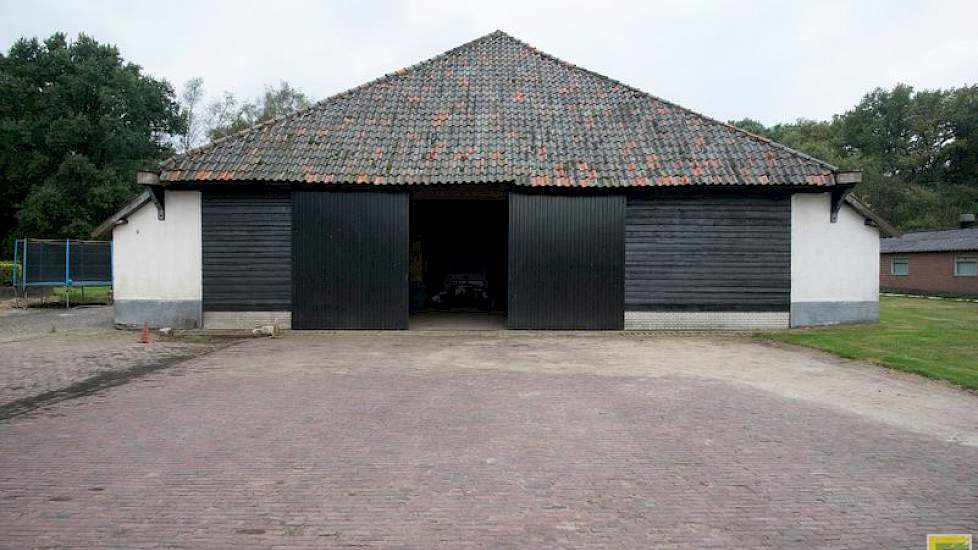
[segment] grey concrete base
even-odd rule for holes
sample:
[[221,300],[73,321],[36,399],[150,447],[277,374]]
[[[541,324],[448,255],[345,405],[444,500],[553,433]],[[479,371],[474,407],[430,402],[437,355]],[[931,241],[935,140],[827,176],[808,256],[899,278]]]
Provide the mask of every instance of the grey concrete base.
[[796,302],[790,304],[791,327],[856,323],[874,323],[879,321],[879,301],[868,301],[866,302]]
[[789,312],[660,312],[626,311],[624,315],[624,330],[728,330],[783,329],[788,327],[789,319]]
[[169,327],[183,329],[200,327],[201,300],[149,300],[115,299],[114,304],[114,324],[137,328],[143,326],[144,322],[148,322],[151,328]]
[[205,311],[203,315],[203,328],[207,330],[234,330],[251,329],[265,325],[274,325],[283,330],[291,329],[291,312],[287,311],[281,312],[260,311],[256,312],[223,312]]

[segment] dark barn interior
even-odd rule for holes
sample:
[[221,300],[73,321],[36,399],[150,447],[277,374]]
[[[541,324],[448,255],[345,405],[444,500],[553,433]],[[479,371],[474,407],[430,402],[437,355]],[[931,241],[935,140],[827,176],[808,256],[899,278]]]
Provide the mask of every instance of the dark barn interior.
[[505,199],[429,199],[412,199],[410,214],[410,241],[409,272],[412,327],[420,322],[424,328],[443,325],[478,324],[495,325],[503,323],[507,302],[507,204]]

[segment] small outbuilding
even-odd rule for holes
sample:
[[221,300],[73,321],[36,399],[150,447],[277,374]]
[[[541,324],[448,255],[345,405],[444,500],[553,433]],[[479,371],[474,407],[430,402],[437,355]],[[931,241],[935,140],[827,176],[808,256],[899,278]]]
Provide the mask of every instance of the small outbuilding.
[[114,238],[115,315],[117,323],[234,328],[273,323],[292,329],[406,329],[413,313],[446,310],[497,315],[512,329],[607,329],[770,328],[878,320],[879,236],[895,232],[849,193],[860,176],[540,52],[503,32],[495,32],[433,58],[322,101],[305,110],[261,124],[162,162],[157,173],[140,174],[147,191],[101,227]]
[[888,291],[927,295],[978,297],[978,231],[973,214],[963,214],[958,229],[910,232],[898,237],[882,239],[880,260],[881,288]]

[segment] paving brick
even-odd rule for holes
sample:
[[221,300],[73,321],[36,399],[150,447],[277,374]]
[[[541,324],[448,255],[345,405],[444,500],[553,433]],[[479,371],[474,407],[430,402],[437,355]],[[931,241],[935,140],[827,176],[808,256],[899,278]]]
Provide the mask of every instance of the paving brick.
[[[330,548],[355,546],[377,548],[921,548],[928,532],[978,532],[978,448],[818,401],[818,392],[841,377],[871,400],[872,383],[855,381],[846,364],[734,339],[508,336],[322,333],[249,341],[106,390],[0,423],[0,547]],[[745,378],[751,372],[770,377],[776,368],[804,377],[816,373],[811,399],[778,395]],[[950,407],[969,396],[943,393],[955,390],[900,378],[907,391],[946,397]],[[886,373],[864,375],[888,389]],[[729,357],[728,364],[706,369],[717,356]]]
[[157,338],[151,345],[141,344],[139,333],[113,329],[111,307],[87,307],[68,310],[53,308],[22,310],[0,310],[0,417],[5,416],[6,406],[42,395],[75,387],[100,375],[117,375],[125,371],[175,362],[199,355],[227,345],[226,341],[211,339],[186,340]]

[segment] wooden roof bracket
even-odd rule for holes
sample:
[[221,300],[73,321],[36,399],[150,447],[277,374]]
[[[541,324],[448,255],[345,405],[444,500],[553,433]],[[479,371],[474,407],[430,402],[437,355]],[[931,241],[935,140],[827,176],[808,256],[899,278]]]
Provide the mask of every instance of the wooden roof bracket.
[[157,210],[157,214],[158,220],[162,221],[165,220],[165,194],[163,188],[159,186],[146,186],[150,193],[150,197]]
[[165,220],[165,193],[163,188],[160,184],[159,172],[139,171],[137,174],[137,183],[144,186],[149,192],[150,198],[157,210],[157,216],[160,221]]
[[836,223],[838,218],[838,214],[841,209],[847,195],[851,192],[852,188],[850,187],[841,188],[837,187],[831,190],[831,200],[830,223]]
[[860,183],[862,174],[860,171],[842,171],[834,173],[835,185],[831,190],[831,199],[830,222],[836,224],[838,217],[838,213],[855,184]]

